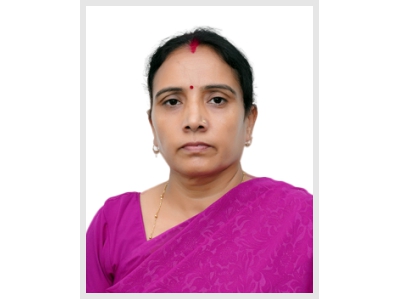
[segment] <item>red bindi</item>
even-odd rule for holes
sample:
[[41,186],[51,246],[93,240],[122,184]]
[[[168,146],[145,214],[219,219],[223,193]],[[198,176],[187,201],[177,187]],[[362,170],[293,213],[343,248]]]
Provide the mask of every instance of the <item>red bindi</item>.
[[191,84],[190,89],[193,89],[193,86]]
[[190,43],[190,49],[192,53],[195,53],[196,49],[199,44],[199,42],[195,37]]

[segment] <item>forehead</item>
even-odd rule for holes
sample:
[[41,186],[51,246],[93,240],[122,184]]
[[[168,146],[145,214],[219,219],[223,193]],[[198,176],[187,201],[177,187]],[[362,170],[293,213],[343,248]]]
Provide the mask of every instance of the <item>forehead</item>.
[[192,49],[188,44],[172,52],[167,58],[155,74],[153,85],[154,90],[168,86],[184,86],[186,85],[201,86],[213,84],[228,84],[238,87],[239,85],[235,71],[211,48],[200,44],[193,53]]

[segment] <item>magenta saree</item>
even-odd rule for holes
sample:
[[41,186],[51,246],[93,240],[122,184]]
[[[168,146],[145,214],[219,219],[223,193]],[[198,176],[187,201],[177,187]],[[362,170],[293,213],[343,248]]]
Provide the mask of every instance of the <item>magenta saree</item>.
[[108,199],[96,215],[87,232],[86,272],[87,292],[130,293],[311,293],[313,289],[313,241],[312,236],[313,222],[312,196],[303,189],[297,188],[285,183],[266,178],[256,178],[238,185],[201,213],[149,241],[146,240],[140,206],[140,193],[128,193]]

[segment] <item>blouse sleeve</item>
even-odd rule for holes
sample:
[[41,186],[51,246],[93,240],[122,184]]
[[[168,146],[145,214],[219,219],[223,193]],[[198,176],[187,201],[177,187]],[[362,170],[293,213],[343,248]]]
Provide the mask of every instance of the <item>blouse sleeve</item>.
[[86,293],[102,293],[106,292],[106,289],[112,285],[113,281],[111,272],[107,271],[107,259],[109,259],[109,235],[108,224],[104,212],[104,207],[97,212],[88,229],[86,235]]

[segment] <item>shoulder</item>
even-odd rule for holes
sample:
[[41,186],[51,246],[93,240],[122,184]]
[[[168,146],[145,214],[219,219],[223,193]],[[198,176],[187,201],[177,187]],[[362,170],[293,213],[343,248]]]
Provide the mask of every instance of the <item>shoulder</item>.
[[287,209],[291,207],[298,211],[307,211],[310,215],[312,212],[313,195],[303,188],[297,187],[286,182],[272,179],[265,177],[260,178],[256,178],[250,181],[252,193],[255,193],[260,200],[265,203],[270,207],[272,206],[279,207],[284,207]]
[[114,279],[113,275],[123,257],[130,251],[144,242],[144,236],[141,222],[140,207],[140,193],[134,192],[129,192],[108,198],[93,219],[86,233],[86,250],[87,272],[87,277],[91,282],[90,284],[93,288],[101,282],[103,286],[108,287]]
[[140,208],[140,193],[136,192],[127,192],[122,194],[111,197],[106,200],[101,210],[105,217],[108,221],[112,221],[114,219],[120,219],[123,215],[127,214],[131,214],[136,211]]
[[114,196],[111,197],[106,200],[104,204],[104,207],[111,208],[122,206],[126,206],[132,204],[137,201],[140,197],[140,193],[136,192],[128,192]]
[[302,236],[302,240],[305,246],[311,252],[313,232],[313,196],[305,189],[297,187],[285,182],[274,180],[270,178],[258,178],[254,183],[254,196],[257,209],[262,216],[265,216],[267,226],[277,229],[279,225],[280,230],[290,237],[295,239],[299,236]]
[[107,238],[111,244],[115,245],[118,239],[133,235],[135,238],[141,234],[141,220],[140,193],[134,192],[127,192],[107,199],[102,207],[98,210],[89,227],[87,232],[87,236],[91,236],[93,235],[102,237],[103,241]]
[[292,185],[286,182],[272,179],[265,177],[259,177],[261,178],[256,178],[252,180],[253,186],[261,192],[269,193],[273,194],[274,193],[278,193],[282,195],[294,195],[306,197],[313,197],[306,189]]

